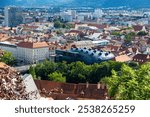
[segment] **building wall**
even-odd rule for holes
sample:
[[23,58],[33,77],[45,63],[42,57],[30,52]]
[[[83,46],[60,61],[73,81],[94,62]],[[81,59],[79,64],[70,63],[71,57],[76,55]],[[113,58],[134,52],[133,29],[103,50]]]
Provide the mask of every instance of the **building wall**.
[[21,8],[17,7],[5,7],[5,12],[4,10],[5,16],[5,25],[9,27],[14,27],[18,25],[23,23],[22,11]]
[[79,42],[75,42],[71,45],[74,45],[79,48],[85,48],[83,47],[90,48],[94,47],[94,43],[93,45],[92,41],[77,41]]
[[8,45],[4,44],[0,44],[0,49],[10,52],[11,52],[14,57],[17,58],[17,54],[18,56],[17,51],[17,47],[15,46]]
[[31,49],[19,47],[17,47],[18,55],[17,59],[23,62],[28,63],[32,63],[33,61],[33,50]]
[[[49,59],[50,57],[50,55],[54,55],[55,54],[55,50],[53,51],[49,51],[49,47],[39,48],[34,48],[36,49],[32,48],[28,48],[18,47],[15,45],[6,44],[0,43],[0,49],[7,51],[12,53],[12,54],[16,59],[26,63],[31,63],[29,64],[40,62],[46,59]],[[53,60],[54,62],[54,57]]]
[[30,48],[26,48],[18,47],[18,60],[20,60],[26,63],[31,63],[31,64],[43,61],[44,60],[49,58],[49,48],[48,47],[44,48],[38,48],[34,49]]
[[52,50],[54,49],[50,50],[49,51],[49,60],[53,62],[55,61],[56,50]]

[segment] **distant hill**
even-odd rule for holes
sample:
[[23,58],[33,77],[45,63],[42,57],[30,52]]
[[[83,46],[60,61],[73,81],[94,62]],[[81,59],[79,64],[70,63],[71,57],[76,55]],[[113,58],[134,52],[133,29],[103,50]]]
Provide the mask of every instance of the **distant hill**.
[[48,6],[53,5],[57,6],[61,5],[78,7],[84,6],[97,7],[115,7],[126,6],[135,8],[148,7],[150,8],[150,0],[1,0],[0,5],[2,7],[9,5],[17,5],[22,6],[20,5],[29,6],[39,6],[44,5]]

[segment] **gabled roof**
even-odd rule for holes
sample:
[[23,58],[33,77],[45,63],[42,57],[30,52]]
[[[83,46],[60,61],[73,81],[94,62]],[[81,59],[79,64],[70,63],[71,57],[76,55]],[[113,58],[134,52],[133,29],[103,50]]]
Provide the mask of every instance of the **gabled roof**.
[[143,28],[143,26],[139,25],[134,25],[133,27],[134,31],[141,31]]
[[137,62],[141,64],[146,63],[144,62],[149,62],[150,60],[150,55],[146,54],[138,54],[133,57],[133,61]]

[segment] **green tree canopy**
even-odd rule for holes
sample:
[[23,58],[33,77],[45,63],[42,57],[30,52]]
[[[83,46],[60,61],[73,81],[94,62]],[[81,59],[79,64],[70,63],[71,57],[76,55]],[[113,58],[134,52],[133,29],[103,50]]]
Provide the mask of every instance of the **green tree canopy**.
[[54,27],[57,28],[62,28],[63,24],[59,21],[55,21],[54,23]]
[[130,100],[146,100],[150,99],[150,67],[150,63],[148,63],[143,65],[137,70],[136,70],[124,64],[122,67],[120,72],[116,72],[115,70],[112,70],[112,76],[110,77],[104,78],[102,81],[106,83],[108,86],[109,94],[113,99]]
[[141,31],[136,34],[139,36],[146,36],[148,33],[144,31]]
[[48,75],[56,71],[57,67],[57,64],[53,62],[50,62],[46,60],[47,61],[45,61],[42,63],[40,63],[36,65],[35,70],[36,76],[40,77],[42,80],[48,80]]
[[60,20],[55,20],[54,23],[54,27],[57,28],[63,28],[67,29],[74,28],[74,25],[66,22],[63,22],[63,21],[59,19]]
[[11,52],[4,51],[4,55],[0,57],[0,62],[3,62],[9,65],[13,65],[15,62],[15,58],[12,54]]
[[64,77],[63,76],[61,73],[57,72],[54,72],[48,75],[50,81],[61,82],[66,82],[66,78]]
[[88,76],[90,72],[90,68],[87,64],[86,66],[83,62],[74,62],[70,64],[69,63],[68,69],[69,67],[68,71],[69,69],[67,76],[67,82],[74,83],[85,83],[87,80]]
[[30,66],[29,71],[30,74],[32,75],[33,79],[38,79],[36,77],[35,68],[32,66]]
[[122,34],[118,31],[114,31],[110,34],[117,36],[120,36]]
[[64,76],[66,77],[66,82],[71,83],[84,83],[88,82],[91,83],[95,83],[99,82],[102,78],[111,76],[112,74],[111,72],[113,69],[117,71],[120,71],[122,64],[123,63],[111,61],[99,63],[96,63],[92,65],[86,65],[85,63],[81,62],[73,62],[69,64],[65,63],[67,62],[62,62],[56,63],[48,61],[44,61],[43,63],[40,63],[35,66],[37,67],[32,68],[32,67],[30,68],[29,73],[30,73],[34,76],[35,76],[39,79],[45,80],[49,80],[49,76],[48,75],[53,73],[56,72],[60,73]]

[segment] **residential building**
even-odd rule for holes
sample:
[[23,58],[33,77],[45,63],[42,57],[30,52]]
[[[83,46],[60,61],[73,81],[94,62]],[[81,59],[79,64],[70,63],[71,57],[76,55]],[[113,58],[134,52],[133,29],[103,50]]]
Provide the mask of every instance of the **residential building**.
[[127,55],[118,55],[120,56],[116,56],[113,60],[119,62],[130,62],[132,59]]
[[90,48],[94,47],[94,43],[90,40],[85,40],[87,41],[76,41],[72,43],[72,46],[75,47],[82,48],[87,47],[85,48]]
[[134,62],[138,62],[140,64],[147,63],[145,62],[150,62],[150,55],[146,54],[138,54],[134,56],[133,59]]
[[95,9],[93,15],[94,18],[101,18],[103,15],[103,11],[100,9]]
[[73,20],[73,16],[68,14],[63,14],[65,15],[61,16],[63,20],[64,21],[68,22],[72,22]]
[[0,49],[10,52],[11,52],[14,57],[17,58],[18,53],[17,52],[17,46],[14,44],[10,42],[6,41],[2,42],[0,42]]
[[49,58],[49,45],[45,42],[21,42],[17,44],[18,57],[18,61],[19,60],[23,62],[32,64],[43,61],[44,60]]

